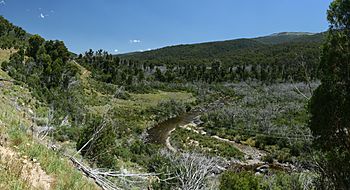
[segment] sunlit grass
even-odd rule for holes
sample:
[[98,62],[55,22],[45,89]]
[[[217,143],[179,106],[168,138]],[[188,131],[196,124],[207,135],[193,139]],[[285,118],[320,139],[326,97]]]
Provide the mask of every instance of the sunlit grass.
[[[65,190],[66,189],[98,189],[96,185],[90,180],[85,177],[76,169],[73,166],[68,159],[41,144],[40,144],[27,133],[32,121],[29,116],[28,109],[30,109],[35,112],[37,110],[47,110],[40,107],[41,105],[34,99],[26,88],[7,82],[2,82],[0,89],[0,136],[8,136],[8,139],[5,145],[18,153],[22,156],[28,156],[29,159],[35,159],[41,166],[44,171],[54,179],[54,181],[52,185],[53,189]],[[18,174],[13,167],[5,164],[0,163],[0,189],[29,189],[27,182],[19,178]],[[6,73],[0,70],[0,77],[11,79]]]
[[0,49],[0,63],[2,63],[4,61],[8,61],[12,52],[13,54],[15,50],[12,49],[8,50],[10,49],[3,50],[5,49]]

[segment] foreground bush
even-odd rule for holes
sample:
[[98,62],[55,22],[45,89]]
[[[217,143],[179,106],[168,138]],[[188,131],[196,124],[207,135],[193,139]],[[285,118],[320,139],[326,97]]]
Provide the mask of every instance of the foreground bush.
[[297,173],[289,174],[281,172],[274,173],[266,176],[256,175],[251,172],[245,172],[237,173],[229,171],[223,173],[220,179],[220,189],[223,190],[283,190],[305,190],[316,189],[315,183],[317,176],[312,173]]

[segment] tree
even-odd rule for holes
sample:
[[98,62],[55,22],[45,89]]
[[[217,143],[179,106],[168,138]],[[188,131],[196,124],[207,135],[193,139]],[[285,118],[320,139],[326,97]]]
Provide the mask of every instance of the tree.
[[79,137],[77,143],[77,150],[82,153],[82,155],[87,157],[96,162],[99,166],[107,168],[111,168],[115,167],[116,160],[114,156],[115,147],[117,146],[115,142],[116,136],[115,126],[116,124],[112,122],[106,120],[100,116],[87,115],[87,121],[86,125],[82,130],[82,132]]
[[164,81],[164,77],[160,69],[158,68],[156,68],[156,72],[154,74],[155,79],[162,82]]
[[126,82],[126,85],[130,85],[128,86],[132,85],[133,81],[133,76],[132,75],[128,75]]
[[[324,178],[327,182],[323,183],[323,188],[346,189],[350,189],[350,0],[336,0],[332,2],[328,11],[328,19],[330,23],[330,27],[327,40],[324,44],[320,66],[322,83],[315,92],[310,103],[311,120],[309,126],[315,138],[314,143],[319,150],[322,151],[321,159],[319,163]],[[324,184],[331,185],[331,187],[325,187]]]
[[21,27],[15,27],[14,30],[16,37],[22,40],[24,40],[26,33]]
[[145,79],[144,72],[142,71],[141,70],[138,74],[138,81],[141,82]]
[[59,41],[54,41],[50,40],[45,43],[45,49],[46,49],[48,54],[51,56],[52,60],[60,59],[64,62],[68,61],[69,57],[69,52],[64,43],[65,42]]
[[161,151],[160,153],[162,160],[157,160],[152,166],[152,170],[156,170],[157,173],[161,172],[167,175],[160,175],[162,181],[160,185],[161,185],[162,189],[168,189],[167,185],[174,186],[170,189],[194,190],[207,189],[213,189],[208,182],[211,174],[218,170],[218,166],[221,162],[221,160],[217,158],[212,158],[202,155],[194,153],[186,153],[176,154],[166,151]]
[[36,58],[36,55],[40,47],[45,41],[41,36],[37,35],[32,35],[34,36],[30,37],[28,43],[29,41],[29,46],[28,48],[27,55],[30,57]]

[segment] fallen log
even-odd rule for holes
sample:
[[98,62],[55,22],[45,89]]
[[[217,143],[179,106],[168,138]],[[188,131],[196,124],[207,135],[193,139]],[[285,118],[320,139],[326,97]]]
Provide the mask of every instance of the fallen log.
[[88,177],[93,179],[96,183],[98,185],[103,189],[106,190],[121,190],[121,188],[117,187],[115,184],[105,177],[95,173],[90,167],[85,165],[77,160],[76,158],[72,157],[70,157],[70,159],[76,167],[88,176]]
[[74,157],[70,156],[69,157],[70,159],[76,167],[76,168],[80,170],[88,177],[94,180],[98,186],[99,185],[102,189],[107,190],[119,190],[122,188],[117,187],[116,184],[111,181],[112,180],[107,179],[107,177],[112,177],[122,179],[127,181],[131,183],[138,183],[143,181],[136,181],[126,180],[127,177],[131,177],[138,178],[142,180],[148,179],[150,177],[158,177],[156,176],[160,174],[150,173],[140,173],[140,174],[112,171],[105,171],[102,169],[93,169],[79,161]]

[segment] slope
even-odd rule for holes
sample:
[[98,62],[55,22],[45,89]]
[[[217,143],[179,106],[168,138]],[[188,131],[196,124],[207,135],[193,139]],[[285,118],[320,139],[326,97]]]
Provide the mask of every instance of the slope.
[[314,34],[315,33],[296,32],[281,32],[283,33],[278,33],[267,36],[266,36],[255,38],[254,39],[265,44],[272,44],[276,45],[277,44],[281,44],[293,42],[317,42],[315,43],[322,41],[322,40],[324,33],[320,33]]
[[132,59],[143,62],[148,62],[156,64],[179,63],[187,64],[210,63],[215,60],[219,60],[224,63],[229,65],[248,64],[252,64],[260,62],[265,62],[272,57],[281,57],[281,60],[286,59],[291,60],[290,56],[284,55],[286,47],[291,54],[300,52],[300,48],[306,52],[311,51],[318,55],[318,50],[324,38],[324,33],[317,34],[299,33],[280,33],[278,34],[258,38],[246,39],[241,39],[206,43],[185,45],[172,46],[144,52],[139,52],[121,55],[119,55],[121,58]]
[[[96,185],[84,177],[81,173],[77,171],[67,159],[60,156],[60,155],[46,147],[35,135],[34,129],[41,125],[43,121],[47,120],[47,107],[31,96],[31,92],[23,85],[19,85],[12,83],[13,79],[0,69],[0,79],[5,79],[0,81],[0,150],[1,154],[0,161],[0,188],[3,189],[97,189]],[[6,55],[1,50],[3,57],[10,57]]]

